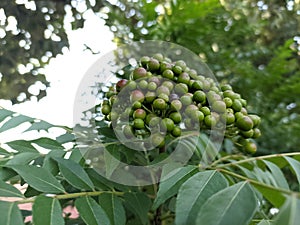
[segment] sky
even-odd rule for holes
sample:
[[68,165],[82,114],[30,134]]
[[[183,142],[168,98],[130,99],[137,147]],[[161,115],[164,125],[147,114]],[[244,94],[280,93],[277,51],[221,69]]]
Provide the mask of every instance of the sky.
[[[32,117],[44,120],[53,124],[71,126],[73,125],[73,104],[78,86],[85,73],[94,62],[102,56],[115,48],[113,41],[112,43],[113,36],[108,27],[104,25],[104,21],[92,13],[86,14],[86,20],[83,28],[75,31],[68,31],[68,36],[70,44],[70,49],[65,48],[62,54],[58,55],[56,58],[52,58],[49,64],[45,69],[46,77],[50,84],[50,86],[47,90],[47,96],[38,101],[34,100],[19,104],[12,105],[10,101],[0,100],[0,106],[13,111]],[[90,51],[85,49],[85,44],[91,48],[95,52],[101,52],[98,54],[94,54]]]

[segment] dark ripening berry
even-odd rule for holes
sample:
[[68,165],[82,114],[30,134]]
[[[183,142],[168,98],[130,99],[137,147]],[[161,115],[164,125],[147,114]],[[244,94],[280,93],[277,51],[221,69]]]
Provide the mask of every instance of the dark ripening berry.
[[132,91],[132,92],[130,96],[130,101],[133,103],[137,101],[142,102],[144,101],[144,94],[139,90],[136,90]]
[[145,68],[141,67],[137,68],[133,71],[133,79],[135,80],[146,77],[147,75],[147,70]]
[[126,85],[128,81],[129,80],[123,79],[121,80],[119,80],[116,84],[116,89],[119,93],[121,91],[124,86],[126,86]]
[[143,109],[136,109],[133,114],[133,118],[135,119],[140,118],[141,119],[145,119],[146,115],[146,111]]

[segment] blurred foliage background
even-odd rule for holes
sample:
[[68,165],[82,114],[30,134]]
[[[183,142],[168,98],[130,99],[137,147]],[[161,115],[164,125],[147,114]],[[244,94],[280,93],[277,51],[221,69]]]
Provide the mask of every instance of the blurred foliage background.
[[[10,1],[6,0],[0,2],[0,98],[9,99],[16,103],[30,99],[32,95],[28,90],[29,86],[38,84],[49,85],[43,72],[43,68],[51,58],[62,52],[63,48],[68,46],[68,40],[67,33],[68,29],[77,29],[83,26],[86,12],[91,11],[106,21],[106,24],[114,34],[114,41],[119,44],[140,40],[161,40],[173,42],[181,45],[196,53],[202,60],[206,62],[221,83],[230,83],[248,102],[250,111],[258,114],[263,118],[261,128],[263,135],[258,141],[259,149],[258,154],[299,151],[300,139],[300,41],[300,0],[271,0],[267,1],[247,0],[236,1],[232,0],[116,0],[105,1],[91,0],[64,0],[36,1],[22,0]],[[46,93],[42,88],[37,97],[41,99]],[[66,24],[66,17],[71,23]]]

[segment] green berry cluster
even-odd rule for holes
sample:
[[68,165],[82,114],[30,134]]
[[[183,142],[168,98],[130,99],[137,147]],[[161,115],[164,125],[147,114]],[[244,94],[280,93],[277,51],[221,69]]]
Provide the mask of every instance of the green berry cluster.
[[256,146],[252,139],[257,138],[261,135],[260,131],[258,127],[260,123],[260,117],[254,114],[248,114],[246,107],[248,103],[238,93],[234,92],[229,84],[224,84],[219,88],[214,80],[205,76],[198,74],[196,70],[189,68],[183,60],[172,62],[169,58],[165,57],[161,54],[156,54],[151,57],[147,56],[140,58],[138,65],[132,72],[129,79],[121,79],[106,93],[106,97],[103,102],[101,110],[104,115],[106,120],[111,122],[112,125],[121,128],[125,137],[129,139],[135,137],[142,140],[150,137],[153,145],[159,147],[163,147],[165,143],[165,135],[170,135],[174,137],[179,137],[183,131],[198,130],[210,130],[221,125],[226,125],[226,137],[236,138],[238,146],[242,147],[247,153],[254,153],[256,150]]

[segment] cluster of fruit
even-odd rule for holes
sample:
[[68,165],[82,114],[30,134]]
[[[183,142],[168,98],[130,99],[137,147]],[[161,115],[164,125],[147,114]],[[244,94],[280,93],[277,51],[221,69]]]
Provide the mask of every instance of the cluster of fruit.
[[120,128],[125,137],[129,139],[134,137],[143,140],[150,137],[153,145],[159,147],[164,146],[165,136],[170,135],[177,137],[181,136],[183,131],[200,130],[209,130],[227,125],[226,126],[225,136],[237,138],[237,144],[247,152],[252,153],[256,152],[256,145],[251,140],[260,136],[261,134],[258,126],[260,122],[260,117],[254,114],[248,114],[246,107],[247,103],[239,94],[233,91],[231,86],[227,84],[223,85],[219,88],[213,79],[198,74],[195,69],[190,69],[182,59],[174,62],[160,54],[156,54],[151,57],[145,56],[140,59],[138,63],[138,67],[133,70],[129,79],[121,79],[106,93],[106,97],[103,101],[101,110],[104,115],[106,120],[111,122],[112,126]]

